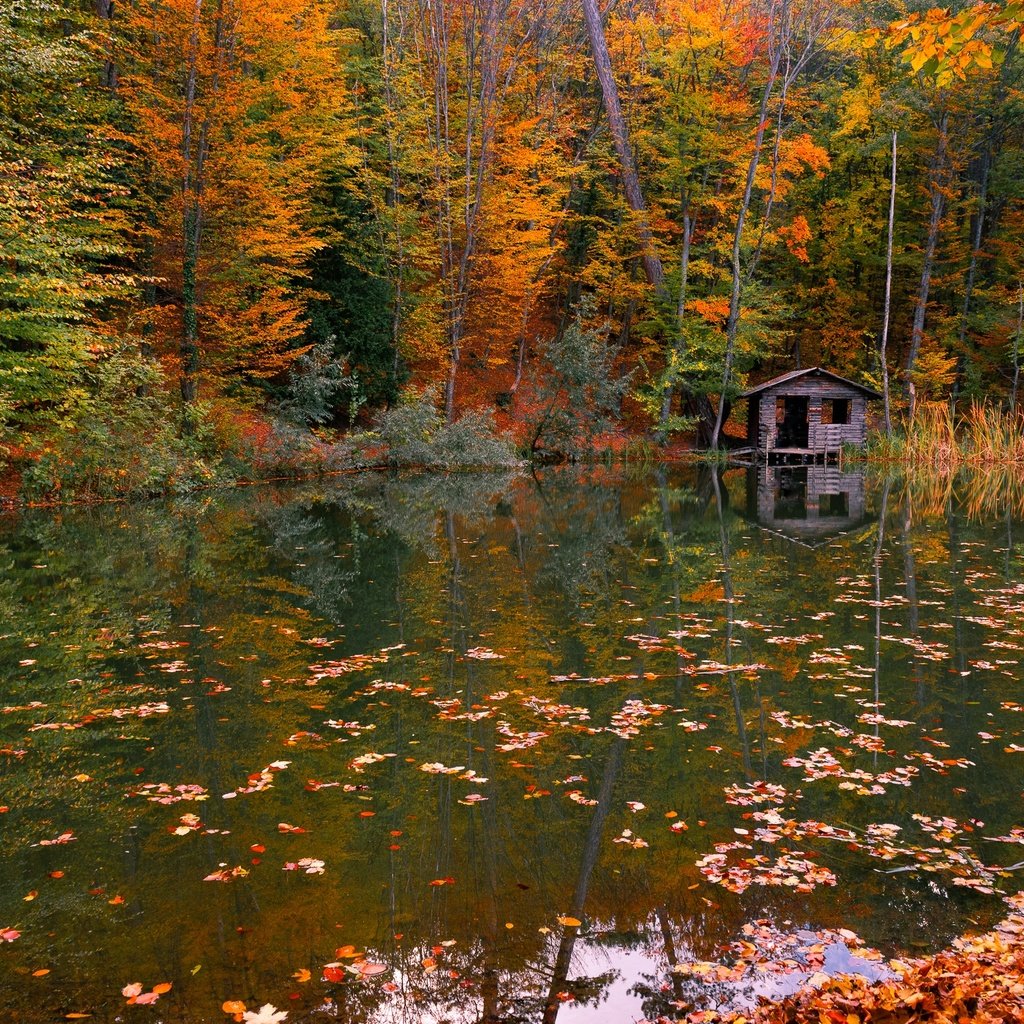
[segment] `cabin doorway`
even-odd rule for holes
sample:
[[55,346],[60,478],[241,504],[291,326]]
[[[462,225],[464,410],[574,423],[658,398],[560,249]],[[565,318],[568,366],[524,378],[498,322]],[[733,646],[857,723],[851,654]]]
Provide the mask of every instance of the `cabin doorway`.
[[776,401],[777,447],[803,449],[808,448],[808,412],[809,400],[807,396],[792,395],[778,397]]

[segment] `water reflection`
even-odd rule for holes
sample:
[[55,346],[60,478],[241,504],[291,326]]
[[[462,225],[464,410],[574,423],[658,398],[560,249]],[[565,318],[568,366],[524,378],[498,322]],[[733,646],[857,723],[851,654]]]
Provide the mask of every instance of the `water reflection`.
[[[125,1013],[123,984],[174,982],[157,1007],[167,1021],[223,1020],[222,1001],[274,1002],[294,1020],[580,1022],[650,1017],[786,989],[801,975],[694,974],[692,964],[723,960],[723,945],[849,926],[888,954],[935,945],[1001,912],[977,871],[1020,859],[1005,839],[1020,822],[1018,747],[1024,747],[1019,687],[1024,594],[1013,512],[978,517],[965,485],[936,510],[919,483],[879,482],[833,467],[769,468],[769,474],[662,467],[649,476],[553,471],[531,476],[368,477],[304,489],[253,491],[180,505],[88,510],[8,520],[0,547],[0,807],[0,927],[21,933],[0,948],[0,1016],[35,1024],[83,1011],[105,1022]],[[781,856],[800,857],[833,873],[838,885],[763,884]],[[710,881],[697,864],[722,845],[734,864],[760,876],[740,893]],[[879,825],[898,827],[889,845],[948,851],[933,872],[903,852],[881,860],[867,841]],[[807,823],[855,830],[856,844],[808,834]],[[355,951],[386,970],[363,981],[348,969]],[[771,835],[774,811],[804,832]],[[928,830],[942,818],[954,823],[948,836]]]
[[859,527],[867,519],[865,477],[866,471],[863,465],[845,469],[832,463],[806,466],[752,466],[747,469],[747,514],[763,528],[775,531],[793,540],[813,547],[827,542],[836,535]]

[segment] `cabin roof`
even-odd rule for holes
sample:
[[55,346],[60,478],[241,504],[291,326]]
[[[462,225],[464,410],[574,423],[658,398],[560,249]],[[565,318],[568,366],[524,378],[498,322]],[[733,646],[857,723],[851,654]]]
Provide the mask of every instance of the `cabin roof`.
[[778,376],[744,392],[738,397],[743,398],[748,398],[806,376],[811,375],[818,375],[828,378],[831,382],[843,384],[861,392],[871,399],[881,399],[882,395],[873,389],[845,378],[819,367],[813,367],[805,369],[797,370]]

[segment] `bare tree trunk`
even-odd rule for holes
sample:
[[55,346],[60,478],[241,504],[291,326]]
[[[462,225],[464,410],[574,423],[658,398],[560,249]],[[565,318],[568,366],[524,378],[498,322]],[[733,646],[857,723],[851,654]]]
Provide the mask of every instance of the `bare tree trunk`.
[[193,428],[193,406],[198,395],[198,377],[200,366],[200,345],[198,321],[199,291],[198,270],[203,229],[203,200],[206,182],[207,161],[210,153],[210,118],[234,44],[234,31],[227,26],[224,0],[217,0],[212,43],[214,56],[208,91],[208,102],[197,140],[193,142],[202,19],[202,0],[194,0],[192,29],[188,47],[182,146],[185,169],[182,185],[184,208],[183,220],[182,309],[183,327],[179,350],[181,361],[180,390],[184,407],[183,430],[189,434]]
[[641,187],[638,176],[608,51],[601,14],[596,0],[581,0],[596,72],[600,83],[611,132],[622,175],[624,192],[630,209],[638,216],[643,265],[647,282],[661,292],[664,285],[664,273],[661,261],[656,251]]
[[[680,282],[676,314],[676,341],[670,353],[670,358],[679,359],[685,350],[686,342],[683,323],[686,309],[690,255],[692,239],[696,220],[690,215],[690,199],[688,194],[684,199],[683,208],[683,231],[682,250],[680,260]],[[659,423],[659,434],[662,441],[666,434],[666,426],[670,416],[675,387],[674,379],[669,379],[664,388]]]
[[880,348],[880,357],[883,391],[885,431],[888,439],[892,433],[891,414],[890,389],[887,348],[890,323],[893,260],[893,242],[897,173],[897,131],[892,132],[891,173],[888,222],[885,287],[883,321]]
[[[769,6],[768,43],[768,73],[761,97],[753,148],[748,167],[743,196],[734,231],[731,266],[732,286],[726,332],[726,348],[718,406],[710,445],[713,450],[718,448],[728,403],[728,391],[733,368],[744,281],[740,259],[743,232],[751,204],[755,179],[761,157],[769,103],[781,70],[784,64],[776,129],[772,181],[765,212],[765,228],[774,203],[777,174],[778,145],[783,125],[783,116],[788,92],[814,54],[819,38],[830,30],[839,12],[838,5],[825,1],[810,5],[794,14],[789,0],[779,0]],[[760,240],[745,277],[751,276],[759,258]]]
[[931,208],[922,270],[913,323],[911,341],[905,365],[906,379],[906,393],[909,405],[909,420],[913,422],[916,406],[916,385],[914,379],[917,361],[923,339],[931,280],[945,206],[945,193],[947,162],[947,147],[948,111],[943,111],[938,124],[938,137],[935,154],[931,163],[931,177],[929,185]]
[[198,71],[202,0],[194,0],[191,31],[188,46],[182,129],[182,156],[185,163],[182,191],[184,202],[183,224],[182,289],[182,332],[179,351],[181,361],[180,374],[180,392],[185,411],[183,429],[189,434],[192,429],[191,407],[197,396],[197,377],[199,366],[198,319],[196,295],[198,252],[201,213],[196,193],[197,185],[193,173],[193,137]]
[[[100,77],[101,85],[112,92],[116,90],[118,85],[118,69],[111,56],[113,47],[109,38],[105,44],[106,55],[104,59]],[[114,0],[95,0],[95,11],[98,18],[110,25],[113,19],[114,7]]]
[[767,109],[778,74],[784,47],[778,45],[771,59],[768,78],[763,90],[758,113],[758,123],[754,138],[754,147],[748,166],[743,197],[735,225],[731,260],[732,286],[726,334],[726,348],[721,387],[711,442],[711,449],[718,449],[735,355],[735,345],[739,322],[742,287],[741,248],[743,231],[752,200],[755,177],[759,165],[765,130]]
[[1012,353],[1013,379],[1010,397],[1010,411],[1011,417],[1016,418],[1020,369],[1020,363],[1019,359],[1021,335],[1024,324],[1024,282],[1018,282],[1018,317],[1017,328],[1015,333]]
[[396,140],[397,99],[393,81],[393,62],[390,19],[389,0],[381,0],[382,34],[382,80],[385,104],[386,131],[389,172],[389,192],[387,203],[392,219],[391,229],[394,237],[394,270],[392,276],[393,290],[391,324],[391,341],[393,349],[392,373],[396,388],[401,366],[401,336],[404,305],[405,249],[401,213],[401,189],[402,185]]
[[[479,215],[483,204],[484,188],[491,159],[498,98],[499,65],[508,39],[500,31],[507,19],[508,7],[506,0],[487,0],[483,13],[479,42],[467,39],[467,60],[471,66],[466,85],[467,113],[464,146],[464,203],[461,251],[456,259],[450,205],[446,217],[448,256],[446,299],[449,336],[449,362],[445,393],[445,419],[449,424],[454,420],[456,383],[469,299],[470,277],[477,241]],[[439,125],[448,152],[448,121],[447,94],[443,98],[444,126]],[[475,91],[473,68],[478,50],[479,56],[479,92]],[[473,147],[479,136],[478,151],[474,159]],[[443,55],[447,61],[447,41],[445,37]],[[442,78],[447,91],[447,69]]]
[[964,298],[961,313],[958,337],[958,370],[954,388],[959,389],[960,379],[965,360],[965,349],[968,323],[977,271],[978,261],[983,239],[987,205],[987,196],[992,157],[991,151],[986,149],[982,157],[982,165],[977,204],[971,235],[971,254],[966,277]]

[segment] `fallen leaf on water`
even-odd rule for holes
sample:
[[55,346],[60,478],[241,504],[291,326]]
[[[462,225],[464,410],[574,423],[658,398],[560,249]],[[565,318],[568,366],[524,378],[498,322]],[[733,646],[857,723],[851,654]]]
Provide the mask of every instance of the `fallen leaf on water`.
[[272,1004],[266,1003],[257,1011],[245,1011],[242,1018],[245,1024],[278,1024],[286,1019],[287,1015],[287,1011],[278,1011]]
[[566,916],[557,918],[558,923],[565,927],[580,927],[582,923],[581,920],[573,917]]
[[309,982],[311,978],[311,974],[308,969],[302,968],[293,973],[292,977],[300,983],[304,983]]

